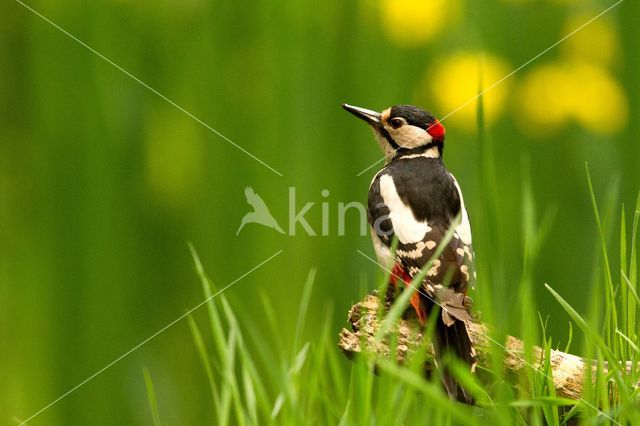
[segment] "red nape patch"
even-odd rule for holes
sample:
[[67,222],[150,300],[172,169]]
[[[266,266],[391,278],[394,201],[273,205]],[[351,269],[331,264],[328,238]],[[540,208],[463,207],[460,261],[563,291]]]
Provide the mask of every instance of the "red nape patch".
[[446,132],[444,126],[436,119],[435,119],[434,123],[429,126],[426,131],[432,136],[434,140],[444,141],[445,134]]

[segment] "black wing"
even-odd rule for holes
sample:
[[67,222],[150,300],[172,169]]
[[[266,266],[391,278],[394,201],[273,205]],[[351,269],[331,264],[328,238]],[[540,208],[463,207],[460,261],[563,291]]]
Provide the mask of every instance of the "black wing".
[[[452,175],[448,173],[439,159],[422,158],[396,160],[376,175],[369,190],[368,209],[368,221],[384,245],[390,246],[394,236],[398,236],[399,241],[396,257],[410,275],[416,275],[432,257],[447,231],[463,208],[463,204],[457,184]],[[473,277],[473,254],[468,227],[468,218],[464,213],[463,222],[457,226],[457,230],[441,255],[435,260],[427,275],[427,281],[434,285],[443,284],[448,280],[451,287],[457,292],[465,292]],[[404,208],[409,209],[412,214],[408,215],[398,211]],[[397,198],[395,204],[393,198],[397,194]]]

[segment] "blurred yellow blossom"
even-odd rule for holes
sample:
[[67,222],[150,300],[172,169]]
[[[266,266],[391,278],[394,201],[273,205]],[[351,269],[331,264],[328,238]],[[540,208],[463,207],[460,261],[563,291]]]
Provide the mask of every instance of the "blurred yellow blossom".
[[570,118],[573,93],[571,79],[562,65],[554,64],[548,64],[536,68],[529,72],[521,83],[516,95],[518,106],[517,118],[524,128],[531,134],[549,134],[556,131]]
[[[460,52],[437,61],[433,68],[427,75],[419,95],[420,102],[438,113],[442,117],[452,113],[450,117],[445,118],[447,122],[469,132],[476,131],[476,119],[477,99],[479,91],[487,89],[507,75],[511,70],[510,66],[502,59],[485,53]],[[492,125],[503,113],[511,82],[507,79],[484,93],[483,98],[485,125]],[[482,75],[482,82],[478,81]]]
[[451,24],[459,14],[460,8],[460,0],[381,0],[381,16],[384,29],[389,38],[403,47],[413,47],[421,45],[430,40],[445,28]]
[[586,128],[597,133],[607,134],[617,132],[626,125],[628,118],[628,106],[625,92],[613,76],[604,67],[584,61],[562,61],[557,63],[540,66],[529,72],[522,82],[516,95],[518,105],[516,117],[526,132],[538,137],[549,136],[573,119]]
[[585,127],[597,133],[609,134],[618,132],[627,124],[628,116],[628,103],[625,91],[613,76],[607,70],[594,64],[582,63],[578,62],[571,65],[572,81],[575,86],[574,108],[573,112],[575,119]]
[[[565,57],[596,62],[603,66],[611,66],[619,56],[619,41],[612,21],[604,17],[591,22],[582,28],[562,43],[560,47],[562,52]],[[578,15],[568,20],[566,25],[562,34],[570,34],[587,22],[593,17],[589,15]]]

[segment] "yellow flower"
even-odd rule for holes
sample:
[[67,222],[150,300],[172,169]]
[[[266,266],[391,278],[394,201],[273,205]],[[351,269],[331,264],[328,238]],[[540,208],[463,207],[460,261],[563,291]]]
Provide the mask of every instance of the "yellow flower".
[[456,126],[465,131],[472,132],[476,130],[476,114],[479,91],[490,89],[483,94],[484,117],[485,125],[489,126],[493,123],[502,115],[510,85],[510,79],[505,80],[491,88],[490,87],[505,77],[512,70],[504,60],[489,54],[480,53],[460,52],[437,62],[432,71],[428,73],[419,95],[421,103],[435,111],[442,117],[447,116],[446,121],[449,125]]
[[556,132],[562,125],[570,119],[572,106],[573,87],[570,77],[563,66],[558,64],[549,64],[536,68],[528,73],[520,85],[515,97],[518,103],[518,112],[517,119],[525,131],[533,135],[549,135]]
[[610,73],[600,66],[583,61],[564,61],[538,67],[529,73],[522,82],[516,94],[517,104],[517,119],[525,131],[537,137],[547,137],[552,135],[570,121],[574,120],[584,127],[596,133],[607,134],[616,133],[626,125],[628,118],[628,103],[624,90]]
[[399,45],[405,47],[412,47],[419,46],[430,40],[452,22],[459,15],[459,0],[382,0],[380,9],[383,27],[388,37]]
[[568,35],[575,31],[582,26],[580,30],[575,33],[561,44],[561,51],[565,57],[578,60],[586,60],[596,62],[603,66],[611,66],[618,58],[619,52],[619,42],[616,31],[611,21],[605,17],[593,21],[584,27],[583,25],[593,17],[588,15],[579,15],[568,20],[562,35]]
[[612,75],[606,70],[594,64],[582,63],[577,62],[571,65],[571,74],[575,92],[573,114],[576,120],[586,128],[596,133],[607,134],[617,133],[627,124],[628,116],[628,104],[625,91]]

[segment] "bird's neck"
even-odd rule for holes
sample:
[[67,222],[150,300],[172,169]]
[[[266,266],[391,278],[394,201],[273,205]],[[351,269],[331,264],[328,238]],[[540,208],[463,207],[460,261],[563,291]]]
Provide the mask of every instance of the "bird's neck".
[[441,158],[442,154],[442,145],[430,143],[423,146],[409,149],[401,148],[396,151],[395,158],[402,159],[406,159],[419,157],[430,158]]

